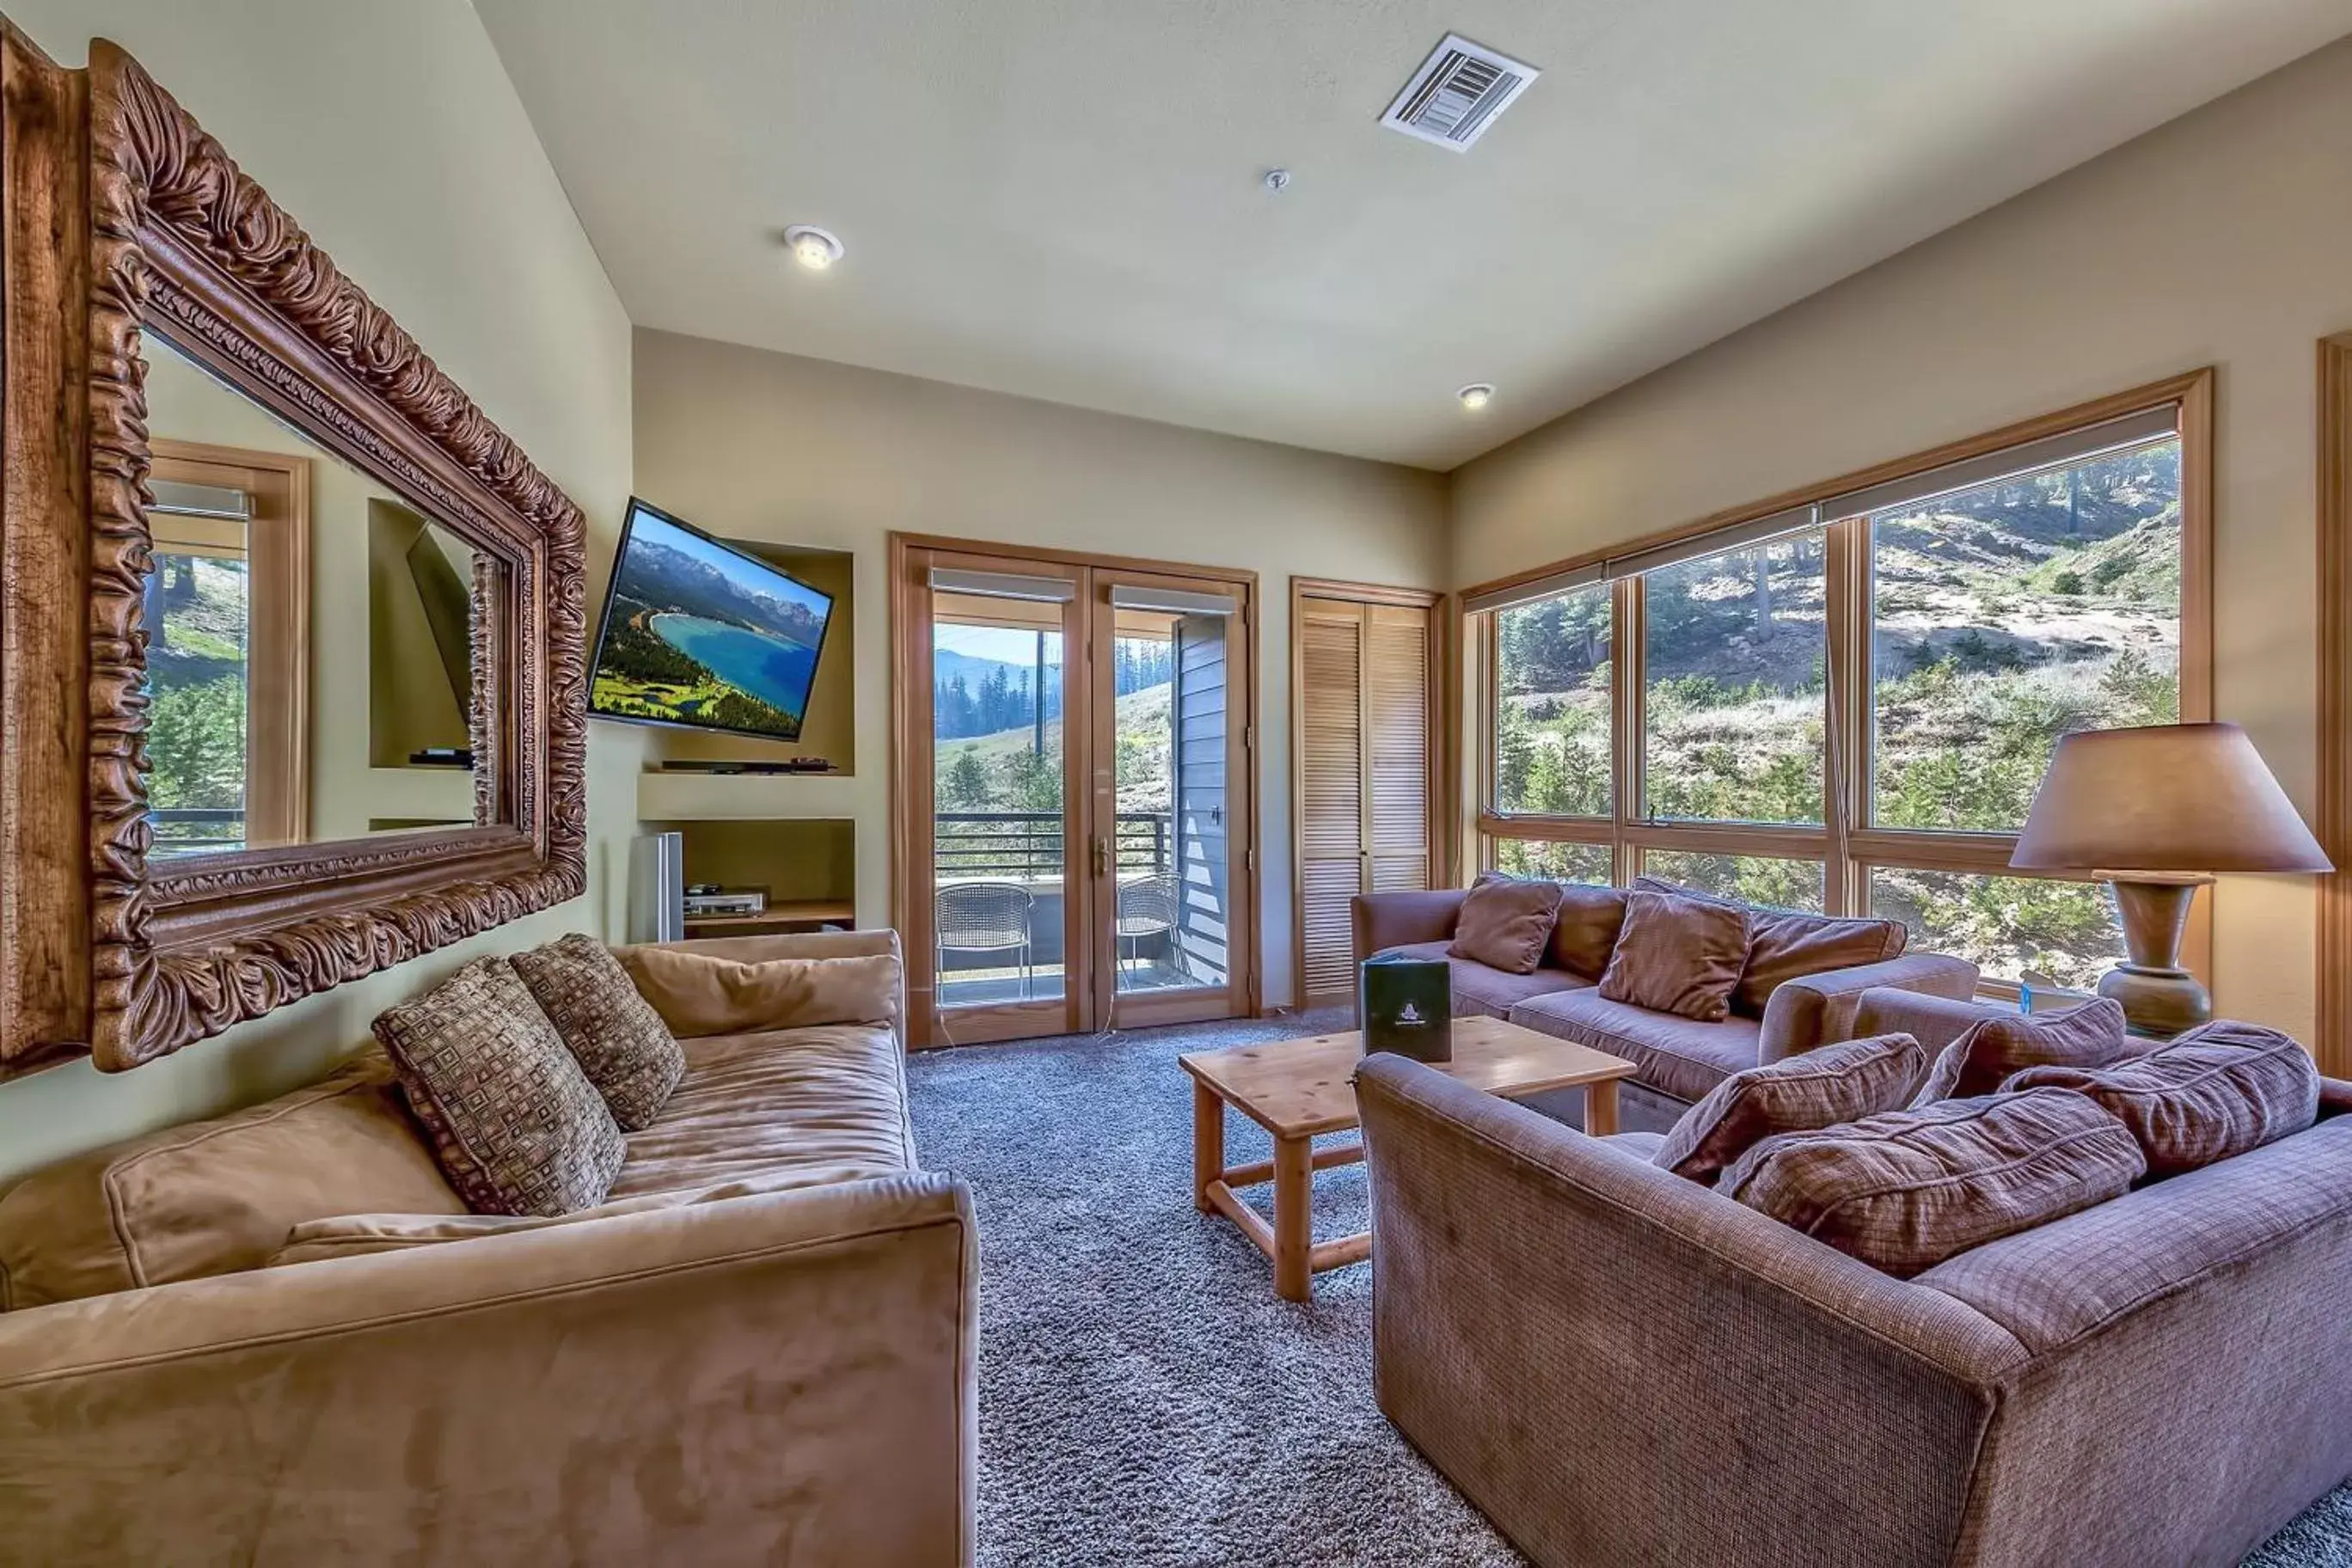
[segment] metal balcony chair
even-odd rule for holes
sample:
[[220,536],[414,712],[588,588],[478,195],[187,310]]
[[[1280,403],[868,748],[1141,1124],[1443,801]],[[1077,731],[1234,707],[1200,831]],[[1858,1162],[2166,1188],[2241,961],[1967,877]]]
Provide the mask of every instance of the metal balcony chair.
[[1121,882],[1117,889],[1115,928],[1122,970],[1130,958],[1140,964],[1142,944],[1167,937],[1175,930],[1178,916],[1176,879],[1171,872],[1157,872]]
[[937,972],[940,984],[946,984],[946,957],[950,952],[1016,954],[1022,975],[1022,999],[1030,999],[1034,963],[1032,920],[1034,899],[1029,889],[1020,884],[1002,881],[973,881],[940,886],[935,896]]

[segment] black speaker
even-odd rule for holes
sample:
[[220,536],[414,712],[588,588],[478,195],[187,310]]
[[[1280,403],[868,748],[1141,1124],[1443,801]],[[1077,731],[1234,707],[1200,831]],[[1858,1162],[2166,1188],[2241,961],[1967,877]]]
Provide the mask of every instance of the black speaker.
[[1388,956],[1370,959],[1361,965],[1360,979],[1360,1013],[1364,1051],[1389,1051],[1429,1063],[1451,1060],[1451,1016],[1450,968],[1446,962]]

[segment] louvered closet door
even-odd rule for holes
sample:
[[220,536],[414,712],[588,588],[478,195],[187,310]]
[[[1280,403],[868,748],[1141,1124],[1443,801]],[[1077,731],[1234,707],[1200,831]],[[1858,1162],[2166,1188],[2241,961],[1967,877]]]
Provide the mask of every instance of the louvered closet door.
[[1364,821],[1363,606],[1311,599],[1300,601],[1298,697],[1300,891],[1303,945],[1299,987],[1307,1001],[1343,998],[1353,992],[1349,903],[1363,883]]
[[1430,795],[1430,614],[1425,608],[1377,605],[1364,606],[1364,730],[1367,816],[1366,842],[1370,891],[1419,890],[1430,887],[1432,858]]

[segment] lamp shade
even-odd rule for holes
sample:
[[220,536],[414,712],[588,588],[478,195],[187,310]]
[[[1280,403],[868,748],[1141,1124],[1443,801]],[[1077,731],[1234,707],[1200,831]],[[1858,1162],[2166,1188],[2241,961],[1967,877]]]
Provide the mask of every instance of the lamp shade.
[[2095,869],[2181,872],[2326,872],[2334,868],[2239,725],[2200,723],[2079,732],[2060,739],[2010,862],[2017,868],[2085,871]]

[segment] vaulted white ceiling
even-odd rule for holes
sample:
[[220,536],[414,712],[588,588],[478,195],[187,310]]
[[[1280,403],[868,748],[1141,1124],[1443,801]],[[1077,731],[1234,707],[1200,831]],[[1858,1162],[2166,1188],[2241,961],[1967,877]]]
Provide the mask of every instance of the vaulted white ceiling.
[[[477,0],[478,6],[626,308],[638,324],[1312,447],[1445,469],[2352,30],[2348,0]],[[1448,30],[1528,60],[1545,72],[1475,147],[1462,154],[1384,131],[1376,121],[1397,88]],[[834,229],[848,256],[822,276],[790,264],[779,236],[793,222]],[[1483,415],[1465,415],[1453,394],[1474,380],[1502,388]],[[1260,182],[1274,165],[1295,176],[1279,195]]]

